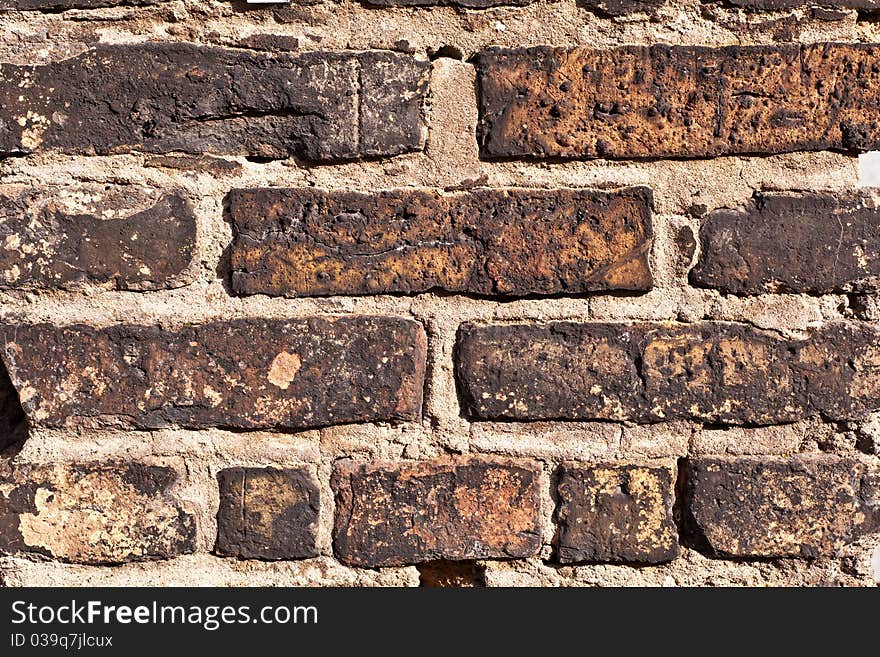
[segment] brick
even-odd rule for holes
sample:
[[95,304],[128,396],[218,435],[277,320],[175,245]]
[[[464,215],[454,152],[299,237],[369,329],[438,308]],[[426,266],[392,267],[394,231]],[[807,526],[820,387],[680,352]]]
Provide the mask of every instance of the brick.
[[577,323],[559,322],[542,325],[463,325],[459,331],[456,368],[460,395],[467,414],[476,419],[553,420],[591,419],[648,422],[684,419],[738,425],[782,423],[817,416],[840,420],[861,417],[880,406],[880,334],[870,327],[835,322],[801,340],[790,340],[745,325],[709,322],[691,324],[635,323]]
[[425,364],[426,337],[420,323],[405,319],[363,316],[342,318],[318,317],[289,320],[242,319],[164,330],[156,326],[123,325],[100,329],[77,325],[59,327],[47,324],[7,325],[0,327],[6,364],[32,426],[74,426],[90,419],[91,423],[149,429],[168,426],[301,429],[342,423],[387,420],[410,420],[419,417]]
[[0,452],[10,446],[22,443],[26,437],[27,429],[24,414],[15,388],[10,379],[5,367],[0,364]]
[[[190,202],[180,193],[144,195],[129,187],[93,188],[35,188],[16,186],[0,186],[0,288],[62,288],[81,283],[110,284],[116,289],[147,290],[181,286],[186,281],[181,278],[191,262],[195,248],[196,222]],[[92,199],[86,208],[81,206],[83,197]]]
[[717,210],[708,216],[700,231],[701,253],[698,265],[689,273],[692,284],[738,295],[773,292],[820,293],[842,292],[875,288],[880,280],[880,211],[870,194],[778,193],[759,193],[743,210]]
[[652,13],[658,8],[666,4],[666,0],[584,0],[583,6],[592,10],[602,15],[613,16],[621,16],[636,13]]
[[628,158],[701,157],[731,154],[761,154],[830,149],[857,152],[880,148],[880,121],[875,110],[880,100],[880,46],[865,44],[825,44],[810,45],[736,46],[717,48],[686,46],[624,46],[612,49],[538,47],[512,50],[488,49],[477,56],[480,117],[478,130],[482,157]]
[[478,9],[503,6],[525,6],[538,0],[362,0],[363,3],[371,6],[394,7],[431,6],[450,6],[474,9]]
[[217,476],[220,489],[220,505],[217,517],[218,531],[215,552],[220,555],[263,559],[298,559],[318,556],[316,540],[319,506],[319,490],[312,477],[303,469],[248,468],[236,467],[220,471]]
[[756,10],[773,11],[803,7],[808,7],[815,4],[825,7],[853,9],[878,9],[878,4],[877,0],[820,0],[817,2],[813,2],[805,0],[725,0],[725,3],[737,7]]
[[834,556],[846,544],[862,533],[865,514],[860,496],[865,467],[854,460],[827,455],[800,455],[788,458],[758,457],[699,458],[688,463],[686,473],[685,507],[689,529],[705,547],[721,555],[739,557],[805,557]]
[[53,12],[70,9],[88,9],[118,6],[146,6],[158,4],[168,0],[0,0],[0,12],[9,10],[22,11],[44,11]]
[[678,536],[673,517],[674,473],[669,467],[626,464],[584,466],[569,463],[562,466],[557,487],[558,496],[557,521],[559,525],[558,558],[561,563],[597,562],[657,563],[672,560],[678,556]]
[[331,192],[312,189],[238,189],[229,194],[229,210],[235,235],[230,254],[232,290],[237,293],[294,296],[385,293],[415,293],[433,289],[489,295],[511,295],[577,293],[613,290],[646,291],[653,285],[648,258],[652,234],[650,189],[636,187],[611,192],[579,190],[480,190],[446,195],[435,190],[400,190],[375,193]]
[[68,562],[91,564],[109,564],[160,558],[167,558],[195,551],[195,517],[183,509],[173,492],[179,474],[171,467],[116,463],[56,464],[17,464],[0,468],[0,553],[40,555]]
[[334,554],[344,563],[355,566],[376,567],[412,564],[437,560],[462,560],[530,557],[540,549],[540,470],[532,462],[503,459],[494,460],[472,457],[453,460],[366,464],[343,464],[335,469],[331,483],[336,495],[336,518],[334,530]]
[[[159,154],[175,151],[282,158],[295,156],[314,161],[338,161],[370,156],[388,156],[421,149],[424,142],[421,108],[427,89],[428,64],[407,55],[391,53],[314,52],[295,55],[258,53],[184,44],[155,43],[134,45],[102,45],[64,61],[34,66],[0,65],[0,155],[52,149],[68,153],[125,153],[133,150]],[[384,86],[377,91],[375,84],[380,78]]]

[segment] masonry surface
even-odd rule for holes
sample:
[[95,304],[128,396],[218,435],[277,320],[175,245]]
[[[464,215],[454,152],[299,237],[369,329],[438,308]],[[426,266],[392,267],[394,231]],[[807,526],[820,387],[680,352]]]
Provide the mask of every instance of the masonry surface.
[[878,586],[880,568],[880,193],[860,183],[859,154],[880,149],[880,16],[873,0],[381,0],[249,5],[225,0],[0,0],[0,585],[152,585],[557,586],[664,585]]

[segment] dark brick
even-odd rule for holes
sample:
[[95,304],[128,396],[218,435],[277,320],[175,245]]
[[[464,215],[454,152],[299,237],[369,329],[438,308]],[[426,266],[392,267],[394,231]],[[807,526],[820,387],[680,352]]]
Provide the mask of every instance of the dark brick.
[[431,190],[388,191],[372,194],[353,192],[329,192],[311,189],[260,189],[232,190],[229,205],[235,236],[231,251],[232,287],[236,293],[299,296],[338,294],[415,293],[437,288],[453,292],[510,295],[576,293],[612,290],[650,290],[652,281],[648,258],[652,234],[650,190],[638,187],[612,192],[577,190],[483,190],[447,195]]
[[744,210],[719,210],[710,214],[700,230],[701,252],[698,264],[690,273],[691,282],[699,286],[715,288],[731,294],[758,294],[766,292],[831,293],[876,288],[880,273],[880,211],[870,194],[773,193],[757,195]]
[[880,3],[876,0],[724,0],[726,4],[736,7],[741,7],[752,10],[773,11],[818,5],[822,7],[853,9],[880,9]]
[[38,426],[73,426],[91,417],[93,423],[150,428],[178,425],[186,427],[273,428],[301,429],[343,423],[418,418],[425,365],[426,337],[419,322],[395,318],[361,316],[344,318],[318,317],[290,320],[243,319],[165,330],[155,326],[113,326],[102,330],[80,325],[59,327],[47,324],[13,324],[0,327],[0,339],[5,346],[3,356],[30,422]]
[[692,324],[609,323],[583,324],[560,322],[543,325],[463,325],[459,333],[456,368],[460,393],[467,413],[474,418],[526,420],[593,419],[650,422],[684,419],[731,424],[771,424],[822,415],[837,420],[861,417],[880,407],[880,333],[866,326],[833,323],[801,340],[790,340],[743,325],[708,322]]
[[666,0],[583,0],[583,6],[588,8],[602,15],[615,16],[620,16],[635,13],[651,13],[660,7],[666,4]]
[[107,564],[158,558],[167,558],[195,551],[195,518],[181,507],[172,490],[178,478],[177,472],[169,467],[114,463],[113,464],[19,464],[0,467],[0,553],[41,555],[73,563]]
[[687,465],[685,501],[689,531],[694,532],[696,540],[721,555],[740,557],[813,557],[835,555],[843,545],[861,534],[865,515],[859,495],[865,467],[855,461],[828,455],[801,455],[788,458],[766,457],[707,458],[694,460]]
[[20,186],[2,186],[0,190],[0,288],[64,287],[80,283],[110,284],[117,289],[146,290],[181,286],[186,281],[180,279],[191,262],[195,248],[196,222],[190,202],[179,193],[145,195],[134,187],[35,188]]
[[558,496],[557,521],[559,525],[558,558],[561,563],[588,562],[629,562],[656,563],[672,560],[678,556],[678,536],[673,517],[674,473],[669,467],[629,464],[584,466],[576,464],[563,464],[557,488]]
[[52,12],[70,9],[88,9],[118,6],[148,6],[158,4],[168,0],[0,0],[0,12],[7,10],[26,11],[48,11]]
[[880,120],[875,109],[880,103],[880,46],[865,44],[784,45],[710,48],[689,46],[624,46],[608,50],[540,47],[512,50],[490,49],[477,55],[480,112],[479,137],[483,157],[639,158],[716,156],[727,154],[762,154],[829,149],[856,152],[880,148]]
[[217,518],[218,532],[215,550],[219,555],[266,559],[298,559],[318,556],[316,540],[319,506],[319,489],[305,469],[247,468],[237,467],[223,470],[218,473],[220,492],[220,505]]
[[529,557],[540,549],[540,470],[532,462],[475,458],[445,460],[337,466],[331,483],[336,495],[336,519],[334,531],[334,552],[341,561],[353,566],[376,567],[410,564],[439,560],[463,560]]
[[171,152],[236,154],[263,157],[298,156],[311,161],[338,161],[368,156],[393,155],[423,148],[421,106],[426,93],[429,64],[404,54],[384,53],[315,52],[298,55],[257,53],[184,44],[155,43],[135,45],[102,45],[70,59],[41,66],[0,65],[0,153],[25,153],[41,149],[54,149],[70,153]]

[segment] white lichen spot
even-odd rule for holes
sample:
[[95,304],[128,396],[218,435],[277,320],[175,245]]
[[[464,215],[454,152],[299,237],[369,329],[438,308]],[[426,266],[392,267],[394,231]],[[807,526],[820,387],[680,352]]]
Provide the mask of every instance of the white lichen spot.
[[269,382],[281,389],[286,391],[301,367],[301,358],[296,354],[290,354],[284,350],[275,357],[270,366],[268,377]]
[[5,239],[3,248],[6,250],[15,250],[19,248],[21,244],[20,236],[13,234],[9,234]]
[[207,385],[203,387],[203,393],[204,397],[208,400],[212,407],[217,407],[222,403],[223,399],[222,395],[211,387]]

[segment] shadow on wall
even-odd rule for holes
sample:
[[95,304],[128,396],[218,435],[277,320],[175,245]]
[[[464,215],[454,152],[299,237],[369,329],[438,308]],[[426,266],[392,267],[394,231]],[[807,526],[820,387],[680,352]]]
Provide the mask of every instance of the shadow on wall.
[[0,360],[0,459],[11,459],[21,450],[28,434],[28,429],[25,415],[20,402],[18,394],[10,378],[4,363]]

